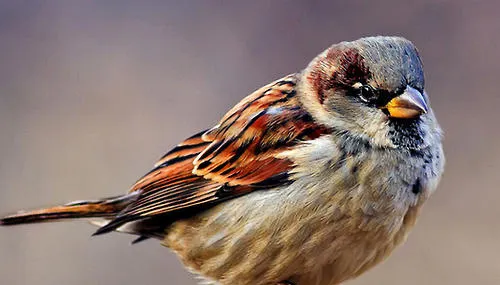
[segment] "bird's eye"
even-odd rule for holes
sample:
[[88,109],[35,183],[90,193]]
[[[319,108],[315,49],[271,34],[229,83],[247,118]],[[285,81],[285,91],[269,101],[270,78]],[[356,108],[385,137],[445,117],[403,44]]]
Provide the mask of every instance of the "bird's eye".
[[376,101],[376,96],[374,88],[369,85],[364,85],[359,88],[359,93],[358,95],[362,102],[369,103],[374,101],[375,99]]

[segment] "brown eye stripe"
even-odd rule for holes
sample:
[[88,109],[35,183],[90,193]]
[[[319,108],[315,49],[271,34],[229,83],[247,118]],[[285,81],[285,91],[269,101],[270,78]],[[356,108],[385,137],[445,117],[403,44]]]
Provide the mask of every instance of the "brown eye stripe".
[[358,49],[339,45],[337,47],[329,49],[322,57],[317,59],[313,64],[314,66],[306,78],[317,93],[318,100],[322,105],[326,99],[325,91],[335,88],[339,88],[344,89],[349,88],[356,82],[366,83],[371,77],[371,73],[368,68],[363,57],[360,53]]

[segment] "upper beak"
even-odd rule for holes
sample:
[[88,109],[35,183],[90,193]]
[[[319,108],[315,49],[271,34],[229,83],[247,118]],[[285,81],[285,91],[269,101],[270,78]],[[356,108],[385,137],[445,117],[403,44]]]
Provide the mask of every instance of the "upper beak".
[[428,112],[428,107],[422,94],[417,90],[409,86],[407,86],[405,91],[400,95],[394,98],[390,101],[384,106],[381,108],[387,110],[391,118],[411,119],[419,116]]

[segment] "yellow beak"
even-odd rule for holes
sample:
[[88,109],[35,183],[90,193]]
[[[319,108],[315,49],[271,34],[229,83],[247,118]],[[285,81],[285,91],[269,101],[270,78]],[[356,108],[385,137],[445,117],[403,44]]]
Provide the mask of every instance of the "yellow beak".
[[415,118],[423,114],[427,113],[428,109],[427,105],[423,96],[419,91],[409,86],[407,86],[405,91],[400,95],[394,98],[381,108],[386,109],[388,113],[390,118],[410,119]]

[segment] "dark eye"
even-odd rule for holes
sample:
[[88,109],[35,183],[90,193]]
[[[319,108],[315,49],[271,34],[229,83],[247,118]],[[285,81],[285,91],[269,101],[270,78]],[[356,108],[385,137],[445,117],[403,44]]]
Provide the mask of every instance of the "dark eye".
[[358,95],[361,100],[362,101],[366,103],[370,103],[375,101],[376,100],[376,96],[374,88],[369,85],[364,85],[359,88],[359,91]]

